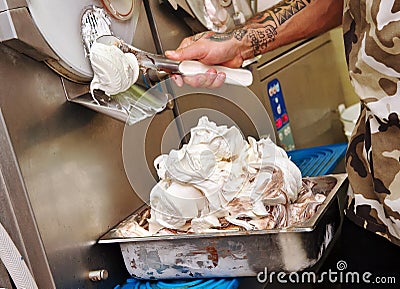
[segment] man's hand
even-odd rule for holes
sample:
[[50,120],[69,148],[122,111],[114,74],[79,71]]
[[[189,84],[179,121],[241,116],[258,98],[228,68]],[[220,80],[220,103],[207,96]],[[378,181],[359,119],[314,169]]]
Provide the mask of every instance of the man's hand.
[[205,73],[200,73],[196,75],[192,76],[173,75],[172,78],[179,87],[182,87],[185,83],[193,87],[217,88],[218,88],[224,83],[226,76],[224,72],[218,72],[214,69],[210,69]]
[[[179,61],[188,60],[197,60],[208,65],[222,65],[233,68],[240,67],[243,62],[243,59],[240,50],[240,39],[235,36],[235,32],[224,33],[204,32],[184,39],[176,50],[172,51],[166,51],[165,54],[168,58]],[[220,86],[224,83],[226,76],[224,72],[219,72],[212,68],[205,73],[194,76],[186,76],[174,75],[173,78],[178,86],[182,86],[186,83],[194,87],[201,87],[216,88]]]
[[[272,50],[295,41],[318,35],[340,25],[343,12],[343,0],[283,0],[274,6],[262,12],[258,13],[246,22],[244,26],[226,33],[205,32],[184,39],[176,50],[166,52],[167,57],[177,61],[190,60],[197,60],[208,65],[222,65],[233,68],[240,67],[245,60]],[[188,77],[175,76],[177,84],[182,86],[184,82],[193,86],[216,87],[222,85],[221,79],[226,76],[210,69],[206,74]]]

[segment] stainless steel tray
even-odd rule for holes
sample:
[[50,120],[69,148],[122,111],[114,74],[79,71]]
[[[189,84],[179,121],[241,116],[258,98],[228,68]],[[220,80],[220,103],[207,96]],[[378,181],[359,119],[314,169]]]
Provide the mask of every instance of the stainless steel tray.
[[115,232],[118,228],[137,216],[137,212],[125,219],[99,239],[97,243],[119,243],[125,264],[129,274],[133,277],[145,279],[168,279],[255,276],[260,272],[283,271],[291,272],[303,270],[311,267],[317,263],[321,258],[332,241],[340,224],[341,217],[337,195],[345,193],[348,183],[346,174],[336,174],[320,177],[308,177],[317,184],[313,188],[314,193],[323,193],[327,196],[324,202],[319,207],[315,215],[299,226],[281,229],[251,231],[223,232],[208,234],[187,234],[123,238],[116,236]]

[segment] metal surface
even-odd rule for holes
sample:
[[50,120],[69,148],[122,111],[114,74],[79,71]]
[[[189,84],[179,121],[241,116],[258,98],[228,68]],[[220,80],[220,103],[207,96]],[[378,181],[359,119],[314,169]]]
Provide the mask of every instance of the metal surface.
[[[5,173],[10,175],[10,190],[4,193],[9,197],[23,200],[25,192],[30,203],[18,201],[14,206],[19,210],[1,211],[0,216],[10,222],[16,217],[24,226],[18,234],[22,234],[21,243],[25,245],[29,254],[33,254],[35,261],[32,268],[40,288],[109,288],[124,281],[127,274],[122,262],[120,249],[117,245],[106,248],[95,244],[96,239],[142,204],[127,180],[122,161],[121,150],[123,123],[75,104],[70,103],[66,100],[60,78],[45,65],[0,44],[0,104],[19,166],[26,191],[17,189],[19,175],[6,163]],[[156,130],[161,129],[173,119],[172,112],[168,110],[158,115],[151,127]],[[94,283],[88,279],[88,272],[102,267],[109,272],[109,279]],[[151,164],[151,155],[157,156],[160,152],[158,146],[147,146],[146,153]],[[144,139],[146,132],[138,130],[137,135]],[[26,210],[23,204],[31,206],[33,215],[29,215],[30,210]],[[35,227],[39,234],[35,237]],[[19,228],[10,223],[10,227]]]
[[[150,3],[146,2],[147,11],[144,4],[137,7],[140,8],[138,19],[138,24],[140,28],[135,33],[135,37],[132,44],[137,50],[149,51],[150,54],[160,53],[161,46],[162,46],[160,38],[152,39],[152,35],[158,31],[156,27],[152,26],[148,23],[148,19],[152,19],[154,12],[159,18],[158,19],[162,21],[167,20],[165,24],[172,28],[174,33],[178,33],[185,35],[188,33],[186,25],[179,25],[168,12],[160,9],[159,5],[155,5],[154,7],[150,7]],[[128,110],[121,108],[121,104],[116,101],[108,101],[100,106],[98,102],[93,101],[92,97],[88,95],[89,91],[89,85],[85,84],[78,85],[75,81],[70,81],[68,76],[67,78],[62,78],[63,85],[67,99],[73,102],[77,103],[124,122],[131,119]],[[162,74],[148,69],[146,73],[141,73],[141,76],[138,81],[138,85],[145,86],[152,86],[156,83],[153,81],[159,81],[167,77],[169,75],[164,73]],[[157,57],[163,60],[168,61],[161,56]],[[152,65],[152,61],[146,61],[151,65]],[[155,25],[154,20],[150,24]],[[162,108],[157,108],[156,111],[158,111]],[[147,16],[148,12],[152,15]],[[132,124],[137,121],[131,121]],[[163,32],[163,36],[167,35]],[[176,107],[173,107],[175,112]],[[60,71],[58,68],[58,74]]]
[[[162,4],[158,1],[154,1],[144,0],[143,2],[148,2],[148,11],[152,11],[150,16],[153,20],[154,26],[151,33],[154,34],[156,33],[155,38],[156,47],[154,53],[161,54],[165,51],[170,49],[174,49],[178,47],[183,38],[192,35],[192,32],[188,26],[184,23],[179,18],[174,16],[173,12],[173,8],[167,3]],[[148,49],[142,48],[142,50],[153,52]],[[142,47],[132,43],[136,47],[140,48]]]
[[[89,61],[85,58],[85,54],[82,48],[82,42],[79,29],[76,29],[85,6],[98,4],[96,1],[86,0],[75,4],[70,1],[11,1],[1,0],[0,5],[0,41],[10,47],[35,59],[41,61],[45,61],[47,65],[57,73],[70,80],[80,83],[87,83],[91,80],[93,73]],[[111,20],[114,31],[128,42],[132,41],[140,9],[139,0],[135,0],[135,9],[133,17],[127,21]],[[50,9],[53,13],[47,13]]]
[[184,86],[180,88],[174,86],[174,90],[177,96],[175,100],[180,112],[180,118],[183,123],[183,132],[185,135],[190,133],[190,129],[196,126],[199,118],[205,115],[211,120],[220,125],[237,126],[240,130],[245,138],[252,136],[257,139],[264,137],[270,136],[273,141],[275,141],[275,137],[272,123],[270,121],[268,114],[259,98],[251,90],[246,87],[225,84],[217,89],[193,89],[188,86]]
[[[102,247],[95,241],[119,221],[141,206],[142,202],[134,192],[125,174],[121,153],[122,136],[124,124],[109,117],[68,101],[64,92],[65,87],[69,97],[74,98],[88,91],[88,86],[62,79],[46,65],[20,53],[25,52],[10,44],[23,42],[14,38],[0,43],[0,105],[10,137],[7,141],[0,140],[1,172],[5,180],[0,186],[0,221],[7,229],[32,271],[39,288],[51,289],[58,288],[112,288],[117,284],[123,283],[128,275],[124,266],[119,245]],[[148,133],[138,128],[136,132],[138,141],[146,141],[145,165],[136,161],[137,168],[151,166],[155,156],[160,154],[160,131],[173,120],[173,112],[169,110],[159,114],[153,122]],[[176,35],[188,35],[188,30],[179,24],[179,19],[169,19],[159,6],[158,1],[151,1],[158,18],[164,23],[161,30],[168,47],[174,48],[180,38]],[[156,52],[144,9],[142,4],[139,19],[139,28],[132,45],[147,51]],[[107,270],[110,277],[94,283],[88,278],[89,272],[101,268]],[[12,288],[4,267],[0,266],[0,287]],[[19,31],[28,37],[35,36],[25,23]],[[7,10],[20,6],[9,4]],[[132,150],[133,159],[138,151]],[[22,1],[5,1],[12,4]],[[28,45],[26,52],[33,48]],[[5,27],[0,24],[0,32]],[[0,12],[3,17],[9,16]]]
[[0,12],[7,10],[16,8],[23,7],[27,5],[25,0],[0,0]]
[[114,17],[119,20],[124,21],[128,20],[132,17],[133,13],[138,5],[138,1],[134,0],[126,0],[122,1],[116,0],[117,1],[109,0],[103,0],[101,1],[109,13]]
[[340,76],[343,63],[336,60],[332,55],[335,55],[335,49],[329,32],[309,40],[298,42],[264,54],[258,62],[251,65],[254,77],[254,81],[251,89],[262,99],[267,110],[272,114],[268,99],[267,84],[274,79],[278,79],[281,85],[295,143],[297,149],[301,148],[338,143],[346,141],[342,129],[337,108],[339,104],[344,102],[345,97]]
[[[2,106],[0,106],[0,205],[1,209],[0,214],[0,221],[10,236],[34,277],[36,282],[40,288],[54,288],[54,283],[38,229],[34,219],[34,214],[31,206],[29,197],[12,144],[3,116]],[[4,288],[12,288],[10,287],[4,286]]]
[[157,27],[153,12],[152,11],[151,6],[149,0],[143,0],[144,7],[146,11],[146,15],[148,20],[152,36],[154,40],[154,43],[156,48],[157,54],[162,54],[164,50],[163,50],[161,42],[160,35],[158,31],[158,27]]
[[146,118],[151,117],[164,110],[167,105],[168,99],[167,93],[157,90],[149,91],[135,84],[127,90],[117,94],[111,97],[107,95],[102,91],[96,89],[93,94],[88,94],[72,99],[68,98],[69,93],[64,85],[65,92],[69,101],[79,104],[113,118],[129,125],[133,125]]
[[310,219],[296,226],[282,229],[252,231],[224,232],[208,234],[186,234],[143,237],[117,237],[115,233],[119,226],[124,226],[131,218],[136,219],[136,213],[123,221],[99,240],[100,243],[120,243],[125,265],[131,276],[146,279],[169,279],[182,278],[255,276],[266,268],[270,271],[299,271],[314,266],[322,256],[331,242],[341,222],[338,204],[338,195],[345,193],[347,188],[347,174],[342,174],[307,178],[316,183],[312,190],[316,193],[321,193],[327,196],[324,202]]
[[136,57],[138,61],[140,68],[145,72],[149,69],[160,71],[164,71],[168,73],[180,73],[179,68],[179,61],[175,61],[167,58],[165,56],[144,51],[126,43],[122,40],[112,35],[105,35],[99,37],[96,42],[107,45],[115,45],[125,53],[133,53]]
[[[54,0],[50,1],[30,0],[28,3],[29,11],[42,36],[60,59],[58,63],[63,67],[78,77],[90,81],[93,76],[93,72],[89,61],[86,57],[82,45],[82,40],[80,28],[81,16],[85,8],[90,5],[99,5],[98,1],[88,0],[78,0],[62,1]],[[115,19],[111,19],[111,23],[113,31],[128,42],[132,42],[136,26],[137,17],[133,17],[128,21],[119,21]],[[135,11],[135,16],[139,15]]]
[[12,288],[11,281],[9,277],[8,273],[4,265],[0,262],[0,288]]
[[0,42],[35,59],[40,61],[50,59],[58,60],[58,58],[44,40],[29,14],[27,7],[19,7],[12,9],[0,12]]

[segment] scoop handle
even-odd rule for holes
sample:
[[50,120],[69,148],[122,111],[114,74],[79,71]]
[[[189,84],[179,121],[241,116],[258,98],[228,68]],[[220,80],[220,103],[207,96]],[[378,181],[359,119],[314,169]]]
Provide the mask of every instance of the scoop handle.
[[212,66],[206,65],[198,61],[184,60],[179,65],[179,71],[184,75],[194,75],[202,73],[207,73],[205,72],[211,68],[215,68],[217,72],[224,72],[226,75],[225,83],[244,86],[249,86],[253,83],[253,78],[252,74],[249,70],[237,68],[230,68],[223,66]]

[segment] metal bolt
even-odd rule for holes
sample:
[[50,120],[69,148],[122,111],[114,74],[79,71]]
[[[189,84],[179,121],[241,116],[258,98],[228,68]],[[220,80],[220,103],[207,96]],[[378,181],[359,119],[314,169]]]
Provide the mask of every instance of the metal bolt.
[[104,280],[108,278],[108,271],[104,269],[99,270],[91,271],[89,273],[89,279],[92,281],[99,281]]

